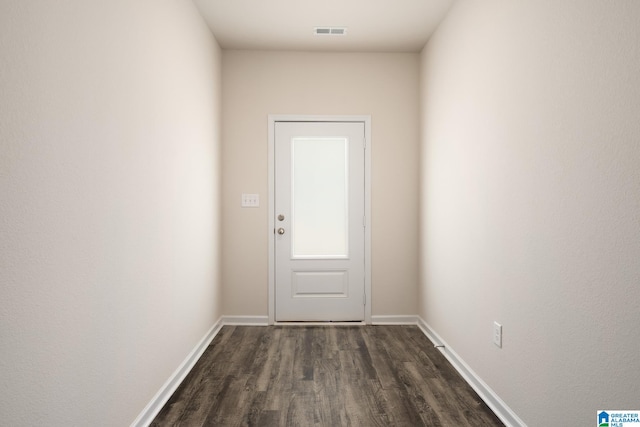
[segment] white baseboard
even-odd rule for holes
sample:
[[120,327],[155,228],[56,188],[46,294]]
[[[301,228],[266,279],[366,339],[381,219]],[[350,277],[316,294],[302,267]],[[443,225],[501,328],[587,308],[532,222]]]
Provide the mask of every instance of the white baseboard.
[[415,315],[372,315],[372,325],[417,325],[419,317]]
[[169,378],[157,393],[138,416],[131,425],[131,427],[147,427],[157,415],[202,355],[208,346],[221,329],[223,324],[222,318],[215,322],[215,323]]
[[508,427],[528,427],[506,404],[465,362],[420,316],[418,320],[417,324],[425,335],[437,346],[445,346],[440,349],[445,357],[465,380],[476,392],[503,423]]
[[222,321],[224,325],[247,326],[268,326],[268,316],[223,316]]

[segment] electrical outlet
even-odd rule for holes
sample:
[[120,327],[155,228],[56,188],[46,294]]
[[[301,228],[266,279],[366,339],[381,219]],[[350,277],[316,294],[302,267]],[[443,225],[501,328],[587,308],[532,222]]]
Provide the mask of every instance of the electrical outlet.
[[493,328],[493,342],[497,347],[502,348],[502,325],[494,321]]

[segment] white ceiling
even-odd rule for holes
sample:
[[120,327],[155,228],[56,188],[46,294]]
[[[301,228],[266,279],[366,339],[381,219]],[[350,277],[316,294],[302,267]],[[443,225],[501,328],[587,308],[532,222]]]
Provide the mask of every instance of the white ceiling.
[[[207,21],[219,44],[225,49],[336,51],[416,52],[420,51],[454,0],[194,0]],[[316,36],[313,28],[319,26],[341,26],[349,28],[346,36]]]

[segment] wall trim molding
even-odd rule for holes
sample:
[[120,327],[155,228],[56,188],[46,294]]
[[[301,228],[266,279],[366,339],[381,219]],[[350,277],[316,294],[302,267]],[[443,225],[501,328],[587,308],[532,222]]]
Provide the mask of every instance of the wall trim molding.
[[372,315],[372,325],[417,325],[419,317],[415,315]]
[[443,345],[445,347],[440,349],[442,353],[445,357],[465,380],[469,384],[496,415],[507,427],[528,427],[507,405],[465,362],[421,317],[416,316],[418,320],[417,324],[422,331],[433,344],[437,346]]
[[220,330],[224,324],[221,317],[213,325],[173,373],[133,422],[130,427],[147,427],[151,423],[191,370]]
[[222,321],[223,325],[242,326],[268,326],[269,322],[268,316],[223,316]]

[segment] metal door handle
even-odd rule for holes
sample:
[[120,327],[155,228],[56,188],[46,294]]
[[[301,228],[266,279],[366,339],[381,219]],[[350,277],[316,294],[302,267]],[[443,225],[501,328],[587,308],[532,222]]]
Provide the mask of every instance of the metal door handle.
[[278,214],[278,219],[279,221],[283,221],[285,219],[284,215],[280,214],[279,216]]
[[285,232],[284,228],[279,228],[277,231],[279,235],[281,235],[285,234]]

